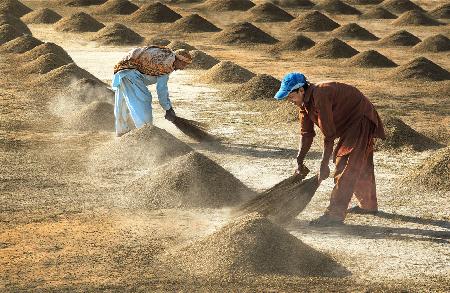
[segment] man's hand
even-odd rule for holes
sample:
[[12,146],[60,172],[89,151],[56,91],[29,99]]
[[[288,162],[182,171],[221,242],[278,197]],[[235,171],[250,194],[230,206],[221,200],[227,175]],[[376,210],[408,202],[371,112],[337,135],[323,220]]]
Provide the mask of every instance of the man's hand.
[[324,180],[328,178],[330,174],[330,169],[327,162],[322,161],[319,172],[318,177],[319,181],[320,181]]
[[166,110],[165,119],[167,119],[169,121],[173,122],[175,120],[176,116],[175,112],[172,107],[168,110]]

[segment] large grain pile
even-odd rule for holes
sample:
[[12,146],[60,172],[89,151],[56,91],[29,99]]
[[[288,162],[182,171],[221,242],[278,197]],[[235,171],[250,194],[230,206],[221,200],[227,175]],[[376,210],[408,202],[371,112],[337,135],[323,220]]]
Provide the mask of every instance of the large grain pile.
[[278,40],[252,24],[248,22],[243,22],[234,24],[228,27],[221,32],[216,34],[214,38],[218,43],[225,44],[239,44],[243,45],[258,44],[273,44],[279,41]]
[[250,9],[247,13],[247,19],[251,21],[258,22],[288,22],[295,18],[290,14],[284,10],[273,4],[269,2],[265,2],[254,7]]
[[201,16],[197,14],[191,14],[180,19],[171,25],[171,30],[176,31],[193,33],[194,32],[217,32],[222,30]]
[[314,6],[316,4],[308,0],[270,0],[271,2],[275,4],[283,7],[296,8],[310,8]]
[[21,2],[17,0],[2,0],[0,4],[0,14],[8,14],[14,16],[18,18],[32,11],[32,10]]
[[437,7],[429,12],[430,15],[436,18],[443,19],[449,19],[450,17],[450,3],[448,3]]
[[431,36],[425,39],[420,43],[413,47],[414,52],[436,52],[434,53],[449,51],[450,49],[450,39],[445,36],[441,34]]
[[67,64],[67,62],[54,53],[47,53],[47,54],[39,56],[39,57],[29,62],[24,64],[21,66],[21,70],[22,70],[29,73],[44,74],[50,71]]
[[180,49],[184,49],[188,51],[195,50],[197,49],[193,46],[189,44],[182,41],[174,40],[175,41],[171,41],[167,46],[169,48],[174,51]]
[[17,30],[12,26],[9,24],[2,24],[4,25],[0,25],[0,45],[1,45],[23,35],[22,33]]
[[1,46],[0,47],[0,51],[11,53],[23,53],[28,51],[39,45],[41,45],[43,42],[35,38],[30,35],[24,35],[5,43]]
[[106,84],[96,78],[83,77],[85,78],[78,78],[72,81],[70,85],[66,87],[64,92],[65,96],[64,98],[66,103],[78,105],[83,104],[88,104],[94,102],[99,102],[114,103],[114,92],[108,88]]
[[364,28],[355,23],[349,23],[334,30],[333,29],[332,35],[343,39],[352,39],[368,41],[378,40],[379,38],[374,35],[370,32]]
[[403,13],[407,11],[414,10],[423,10],[422,8],[411,1],[409,0],[385,0],[381,5],[385,8],[394,13]]
[[65,126],[70,129],[84,131],[114,131],[114,107],[112,104],[104,102],[92,102],[92,103],[84,107],[80,110],[71,114],[65,122]]
[[192,63],[188,65],[187,69],[209,69],[220,62],[219,60],[209,55],[202,51],[198,50],[191,50],[190,53],[193,59],[192,58]]
[[16,17],[12,15],[8,14],[0,14],[0,26],[3,25],[8,24],[10,25],[19,32],[23,34],[27,34],[31,35],[32,34],[30,30],[26,24],[23,21]]
[[402,26],[416,25],[417,26],[421,25],[424,26],[434,26],[441,25],[443,24],[428,15],[424,12],[416,10],[411,10],[413,11],[408,11],[402,14],[399,18],[395,20],[392,24]]
[[390,12],[384,8],[382,7],[375,7],[368,10],[360,16],[360,18],[365,19],[396,19],[397,17],[396,15]]
[[412,60],[405,64],[400,66],[393,71],[390,75],[393,79],[399,80],[414,79],[428,81],[441,81],[450,79],[450,73],[445,69],[436,64],[428,59],[424,57],[419,57],[413,60]]
[[47,42],[35,47],[31,50],[24,53],[20,55],[20,59],[22,62],[25,61],[30,61],[38,58],[39,56],[44,55],[50,53],[55,55],[66,62],[66,63],[70,63],[73,62],[73,61],[69,54],[61,47],[55,44],[50,42]]
[[82,12],[78,12],[63,18],[56,23],[55,23],[54,27],[57,31],[70,32],[95,32],[99,30],[105,26],[94,18],[86,13]]
[[354,15],[360,15],[361,13],[359,10],[339,0],[322,0],[313,8],[315,9],[322,10],[327,12],[331,14],[335,14]]
[[388,58],[378,52],[374,50],[370,50],[359,53],[351,58],[346,62],[346,65],[367,68],[393,67],[398,65]]
[[212,278],[241,278],[250,276],[265,275],[328,276],[340,276],[349,274],[346,270],[327,255],[315,250],[282,228],[257,213],[253,213],[235,219],[224,227],[212,234],[200,240],[169,251],[160,258],[167,263],[180,269],[189,275],[194,276]]
[[298,17],[290,23],[291,28],[297,31],[311,31],[315,32],[324,31],[331,31],[340,26],[340,25],[325,15],[318,11],[313,11],[304,14]]
[[142,36],[125,26],[117,23],[113,23],[103,28],[96,33],[92,38],[92,40],[105,45],[118,45],[116,46],[125,45],[136,45],[141,43],[144,39]]
[[108,0],[108,1],[98,7],[97,7],[92,11],[96,14],[108,14],[127,15],[132,13],[138,10],[139,8],[138,6],[127,0]]
[[342,41],[336,38],[332,38],[317,44],[306,52],[307,55],[317,58],[333,59],[338,58],[349,58],[359,53],[358,51],[349,45]]
[[394,33],[385,37],[378,41],[379,44],[386,46],[413,46],[421,42],[419,38],[405,30],[401,30]]
[[384,1],[382,0],[347,0],[346,2],[350,4],[357,5],[370,5],[379,4]]
[[59,14],[52,10],[47,8],[43,8],[36,10],[25,15],[22,19],[25,23],[32,24],[38,24],[42,23],[46,24],[50,24],[54,23],[58,21],[62,18]]
[[212,12],[235,11],[245,11],[255,6],[255,4],[249,0],[208,0],[198,6],[200,9],[204,9]]
[[202,82],[217,83],[242,83],[247,81],[256,75],[248,70],[230,61],[222,61],[217,64],[210,69],[198,79]]
[[236,88],[226,91],[225,90],[224,96],[230,99],[239,100],[272,100],[275,94],[280,87],[281,83],[278,79],[266,74],[258,74],[243,84],[236,87]]
[[306,50],[314,46],[315,42],[306,36],[299,34],[286,40],[276,44],[270,50],[271,52],[292,51],[301,51]]
[[182,156],[170,160],[165,164],[159,167],[152,172],[129,183],[125,188],[125,194],[131,199],[129,203],[134,206],[159,209],[164,208],[218,208],[226,206],[232,206],[241,202],[242,197],[247,197],[254,194],[252,191],[225,169],[212,160],[205,156],[194,151]]
[[62,0],[62,1],[65,6],[80,7],[95,5],[99,5],[104,3],[107,1],[105,0]]
[[66,88],[76,80],[84,78],[96,80],[97,78],[85,70],[79,67],[74,63],[70,63],[59,67],[35,79],[34,82],[35,84],[46,85],[57,88]]
[[146,4],[140,7],[140,8],[130,15],[129,20],[142,23],[170,23],[182,18],[182,16],[160,2],[157,2],[152,4]]

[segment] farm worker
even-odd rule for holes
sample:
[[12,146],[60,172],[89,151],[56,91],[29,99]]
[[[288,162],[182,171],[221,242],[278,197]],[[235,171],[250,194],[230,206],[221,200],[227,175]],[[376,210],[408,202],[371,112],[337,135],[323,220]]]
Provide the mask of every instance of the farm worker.
[[[374,172],[373,153],[374,138],[385,138],[384,128],[380,118],[372,103],[356,87],[338,82],[325,82],[317,84],[310,83],[302,73],[289,73],[283,79],[279,90],[275,95],[275,99],[280,100],[287,99],[299,107],[301,141],[297,158],[298,167],[296,172],[300,173],[305,169],[304,160],[311,146],[315,135],[314,124],[318,126],[323,134],[323,153],[318,176],[320,182],[330,176],[329,161],[332,155],[336,167],[334,177],[335,186],[331,193],[329,206],[321,217],[312,221],[311,224],[326,226],[342,224],[348,212],[375,214],[378,210]],[[347,210],[353,194],[354,194],[360,206]],[[338,140],[333,152],[334,142],[337,138]]]
[[169,98],[168,85],[169,74],[175,70],[182,70],[193,61],[189,52],[183,49],[177,50],[174,52],[168,48],[155,46],[133,48],[120,62],[115,65],[112,83],[112,87],[115,92],[115,127],[117,136],[121,136],[129,131],[130,129],[127,123],[127,113],[129,113],[136,127],[139,128],[146,124],[151,124],[153,119],[152,114],[152,96],[147,86],[152,84],[156,84],[156,90],[159,102],[163,109],[166,110],[165,118],[171,122],[176,116]]

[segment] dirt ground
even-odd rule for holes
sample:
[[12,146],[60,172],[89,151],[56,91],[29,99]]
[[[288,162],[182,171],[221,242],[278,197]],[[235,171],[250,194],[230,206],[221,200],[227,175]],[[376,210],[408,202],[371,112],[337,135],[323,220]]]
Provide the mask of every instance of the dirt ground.
[[[450,285],[450,210],[448,190],[434,191],[408,188],[399,182],[431,155],[433,151],[416,152],[409,150],[375,152],[375,163],[380,213],[376,216],[348,215],[345,226],[337,228],[318,228],[309,226],[307,222],[321,215],[327,206],[333,183],[331,178],[323,182],[308,207],[285,229],[309,246],[330,255],[350,272],[350,276],[331,278],[266,275],[257,277],[206,279],[187,276],[159,261],[158,254],[210,234],[226,224],[231,218],[230,209],[197,209],[135,210],[121,207],[116,199],[126,196],[120,190],[125,184],[140,176],[139,172],[108,174],[93,172],[91,154],[107,142],[115,139],[113,132],[76,132],[63,129],[64,116],[57,116],[52,109],[59,103],[63,91],[30,83],[33,77],[20,70],[20,64],[12,65],[14,56],[1,52],[0,59],[1,84],[0,101],[0,292],[164,292],[168,291],[203,292],[448,292]],[[214,160],[255,191],[264,190],[293,173],[299,138],[297,122],[270,119],[280,103],[263,101],[242,102],[222,98],[220,92],[227,87],[202,83],[197,77],[204,71],[185,70],[171,73],[169,88],[174,108],[179,116],[204,122],[212,133],[227,139],[222,145],[199,144],[189,139],[163,118],[163,111],[154,97],[154,123]],[[450,82],[394,81],[387,77],[390,69],[362,69],[345,67],[341,61],[309,58],[297,53],[269,54],[266,46],[243,47],[219,45],[211,42],[212,33],[182,34],[169,30],[168,25],[129,23],[124,17],[94,16],[103,23],[121,22],[147,38],[158,36],[173,40],[182,40],[221,60],[230,60],[256,73],[266,73],[278,78],[291,71],[301,71],[313,82],[333,80],[354,84],[365,93],[381,113],[396,115],[418,131],[448,146],[450,135]],[[34,37],[61,45],[78,65],[109,85],[113,66],[132,46],[107,47],[88,40],[95,33],[63,33],[55,31],[51,25],[29,25]],[[389,48],[365,41],[347,41],[357,50],[375,49],[400,65],[423,55],[445,69],[450,70],[450,52],[419,54],[401,47]],[[399,30],[387,20],[358,20],[356,16],[337,15],[332,18],[340,23],[356,22],[381,38]],[[94,7],[64,7],[56,1],[23,0],[29,8],[49,7],[64,16],[76,11],[90,12]],[[201,13],[219,28],[245,18],[245,12]],[[449,24],[435,27],[412,26],[405,29],[422,39],[440,33],[450,37]],[[281,40],[289,39],[288,23],[257,23],[258,27]],[[316,173],[322,149],[318,136],[307,158],[307,165]],[[168,4],[183,16],[194,9],[194,4]],[[428,10],[447,1],[413,1]],[[305,32],[316,42],[327,39],[329,34]],[[287,9],[294,17],[302,13],[302,9]],[[369,8],[365,5],[355,6],[363,11]],[[137,1],[138,6],[148,1]]]

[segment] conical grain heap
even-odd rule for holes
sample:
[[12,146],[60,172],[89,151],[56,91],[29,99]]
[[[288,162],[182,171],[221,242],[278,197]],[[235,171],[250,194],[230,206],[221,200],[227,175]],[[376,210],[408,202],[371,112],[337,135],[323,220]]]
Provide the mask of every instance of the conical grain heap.
[[359,53],[348,60],[347,65],[349,66],[353,66],[365,68],[375,68],[390,67],[394,67],[399,66],[388,58],[378,52],[374,50],[369,50]]
[[25,15],[22,19],[25,23],[32,24],[50,24],[54,23],[58,21],[63,17],[51,9],[46,8],[42,8],[37,10],[36,10]]
[[314,9],[321,10],[325,11],[331,14],[335,14],[354,15],[360,15],[361,13],[359,10],[339,0],[323,0],[317,4],[314,8]]
[[11,53],[23,53],[28,51],[39,45],[41,45],[43,42],[35,38],[30,35],[23,35],[8,42],[3,44],[4,45],[0,46],[0,51]]
[[204,74],[200,78],[200,82],[219,83],[242,83],[247,81],[256,75],[248,70],[230,61],[222,61],[217,64],[210,69]]
[[423,10],[422,8],[411,1],[409,0],[385,0],[384,2],[380,4],[381,6],[394,13],[399,13],[397,14],[403,13],[407,11],[414,10]]
[[360,16],[361,19],[396,19],[397,17],[396,15],[390,12],[384,8],[382,7],[375,7],[367,11]]
[[431,36],[425,39],[420,43],[413,47],[414,52],[433,52],[435,53],[449,51],[450,49],[450,39],[445,36],[441,34]]
[[243,22],[232,25],[221,32],[216,34],[214,39],[218,42],[224,44],[238,44],[242,45],[261,44],[273,44],[279,41],[278,40],[252,24],[248,22]]
[[85,78],[89,79],[98,80],[97,78],[85,70],[79,67],[75,63],[71,63],[62,66],[50,71],[33,81],[37,84],[44,84],[56,88],[66,88],[72,83],[76,80]]
[[254,7],[250,9],[247,13],[247,19],[254,22],[288,22],[294,19],[292,15],[287,12],[279,7],[269,2],[265,2]]
[[208,0],[198,6],[200,9],[204,9],[212,12],[235,11],[245,11],[255,6],[255,4],[249,0]]
[[390,76],[397,80],[401,80],[414,79],[428,81],[442,81],[450,79],[450,73],[445,69],[436,64],[428,59],[424,57],[419,57],[413,60],[412,60],[405,64],[400,66],[393,71]]
[[343,39],[352,39],[368,41],[378,40],[379,38],[374,35],[370,32],[364,28],[355,23],[349,23],[334,30],[333,29],[332,35]]
[[174,40],[175,41],[171,41],[167,46],[169,48],[174,51],[180,49],[184,49],[188,51],[195,50],[197,49],[193,46],[187,43],[182,41]]
[[144,39],[142,36],[125,26],[117,23],[113,23],[103,28],[96,33],[92,38],[92,40],[100,43],[106,45],[118,45],[116,46],[125,45],[136,45],[141,43]]
[[306,36],[300,34],[274,45],[275,46],[269,50],[273,52],[290,51],[301,51],[306,50],[314,46],[315,42]]
[[106,0],[62,0],[63,4],[63,5],[67,6],[76,7],[82,7],[87,6],[98,5],[102,4],[106,2]]
[[441,25],[443,24],[429,16],[424,12],[416,10],[411,10],[413,11],[408,11],[402,14],[399,18],[395,20],[392,24],[402,26],[408,26],[412,25],[417,26],[436,26]]
[[419,38],[405,30],[401,30],[401,31],[394,32],[394,33],[385,37],[378,41],[379,44],[386,46],[413,46],[421,42]]
[[342,41],[336,38],[332,38],[318,44],[317,44],[306,52],[307,55],[317,58],[333,59],[338,58],[349,58],[359,53],[358,51],[349,45]]
[[55,23],[54,27],[56,31],[71,32],[96,32],[104,27],[104,25],[91,16],[83,12],[79,12],[71,15],[67,17],[62,18],[62,19]]
[[271,0],[271,2],[282,7],[295,8],[310,8],[314,6],[316,4],[308,0]]
[[202,51],[198,50],[191,50],[190,53],[192,57],[192,63],[186,68],[191,69],[209,69],[220,62],[219,60],[209,55]]
[[114,103],[114,92],[103,82],[96,78],[83,77],[81,78],[77,78],[72,81],[70,85],[65,88],[65,93],[70,101],[66,101],[72,104],[89,104],[93,102],[99,102]]
[[14,16],[18,18],[32,11],[32,9],[25,5],[21,2],[17,0],[2,0],[0,4],[0,14],[6,14]]
[[65,126],[69,128],[74,130],[87,131],[114,131],[114,107],[112,104],[104,102],[92,102],[92,103],[84,107],[79,111],[74,113],[68,117],[67,121],[65,121]]
[[20,55],[19,57],[22,62],[31,61],[35,59],[39,58],[39,56],[48,54],[49,53],[54,54],[67,63],[67,64],[73,62],[73,61],[69,54],[61,47],[55,44],[50,42],[46,42],[46,43],[41,44],[26,52]]
[[142,23],[169,23],[174,22],[183,17],[167,6],[160,2],[157,2],[152,4],[146,4],[142,6],[136,11],[130,15],[129,20]]
[[217,32],[222,30],[201,16],[197,14],[191,14],[180,19],[175,22],[171,27],[172,30],[177,31],[192,33],[197,32]]
[[236,100],[273,100],[274,95],[280,87],[281,83],[278,79],[266,74],[258,74],[243,84],[235,88],[225,92],[225,97]]
[[450,3],[449,3],[437,7],[429,12],[430,15],[436,18],[441,19],[450,19]]
[[67,62],[54,53],[47,53],[47,54],[39,56],[39,57],[29,62],[24,64],[21,66],[21,70],[25,70],[23,71],[30,73],[43,74],[67,64]]
[[298,17],[294,20],[290,22],[291,28],[297,31],[310,31],[314,32],[327,31],[331,31],[340,26],[340,25],[325,15],[318,11],[313,11],[304,14]]
[[15,29],[22,34],[27,34],[31,35],[32,34],[30,30],[26,24],[20,19],[12,15],[8,14],[0,14],[0,26],[3,25],[8,24],[12,26]]
[[171,42],[171,41],[162,37],[153,37],[145,41],[145,44],[149,46],[152,45],[162,46],[166,46],[170,44]]
[[22,33],[17,30],[12,26],[9,24],[2,24],[4,25],[0,25],[0,45],[4,45],[3,44],[8,42],[23,35]]
[[347,0],[346,2],[353,5],[372,5],[379,4],[384,1],[382,0]]
[[96,14],[108,14],[127,15],[132,13],[138,10],[139,8],[138,6],[127,0],[108,0],[108,1],[98,7],[97,7],[92,11]]

